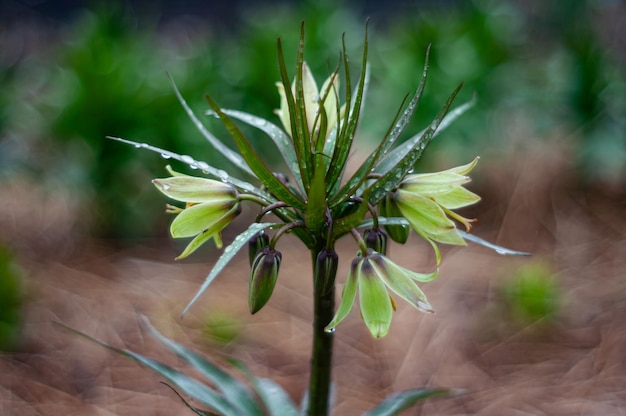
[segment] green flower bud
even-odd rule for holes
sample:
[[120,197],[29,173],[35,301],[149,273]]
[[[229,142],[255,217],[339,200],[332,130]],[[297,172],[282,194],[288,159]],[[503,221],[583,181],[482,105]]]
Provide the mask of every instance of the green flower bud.
[[264,231],[260,231],[260,232],[250,239],[248,243],[249,253],[249,259],[250,267],[252,267],[256,258],[258,254],[263,248],[268,247],[270,242],[269,237]]
[[250,313],[254,314],[260,310],[267,302],[270,298],[273,292],[275,286],[282,257],[281,253],[268,247],[264,247],[257,255],[252,266],[249,288],[249,298],[248,300]]
[[338,263],[338,255],[334,250],[324,249],[318,253],[314,269],[315,288],[318,288],[318,282],[323,281],[323,284],[321,288],[321,293],[326,293],[334,284],[334,280],[332,280],[336,274]]
[[369,229],[364,232],[364,238],[366,247],[371,249],[381,254],[386,255],[387,249],[387,234],[382,230],[377,230]]
[[[394,218],[403,216],[395,200],[395,193],[390,192],[378,203],[378,211],[381,216],[388,218]],[[392,240],[403,245],[408,239],[411,228],[407,225],[384,225],[384,228]]]

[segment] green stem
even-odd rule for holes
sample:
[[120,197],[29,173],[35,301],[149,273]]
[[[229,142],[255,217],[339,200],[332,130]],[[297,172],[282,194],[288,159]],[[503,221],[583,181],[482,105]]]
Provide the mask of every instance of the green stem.
[[314,308],[313,343],[309,389],[308,416],[325,416],[329,415],[332,364],[333,334],[323,330],[332,319],[334,314],[334,283],[336,275],[338,260],[337,254],[331,249],[324,248],[318,251],[312,251],[313,258],[314,286]]

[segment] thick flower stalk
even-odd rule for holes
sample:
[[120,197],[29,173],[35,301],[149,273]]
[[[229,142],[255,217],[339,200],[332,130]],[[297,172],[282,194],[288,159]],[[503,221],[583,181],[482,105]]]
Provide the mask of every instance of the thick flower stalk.
[[[173,238],[193,238],[179,258],[186,257],[202,244],[212,239],[219,249],[222,244],[221,231],[237,217],[244,201],[259,205],[259,212],[255,222],[228,245],[183,314],[194,304],[229,262],[243,247],[248,246],[251,270],[248,301],[251,313],[256,313],[271,300],[283,256],[278,250],[281,237],[288,233],[295,235],[311,253],[314,313],[312,358],[307,410],[307,415],[324,416],[329,412],[333,334],[337,325],[347,317],[357,299],[365,325],[374,337],[379,338],[389,333],[397,296],[422,312],[433,312],[432,308],[420,286],[436,277],[440,260],[438,243],[462,245],[469,235],[455,226],[458,221],[469,232],[471,221],[453,211],[477,202],[479,197],[464,187],[476,162],[437,173],[412,174],[414,167],[429,143],[442,129],[472,106],[471,101],[447,114],[461,86],[452,94],[439,113],[426,129],[396,146],[396,141],[411,119],[424,88],[428,70],[428,55],[419,85],[412,98],[402,103],[387,132],[377,143],[373,152],[356,169],[345,169],[356,138],[369,76],[367,61],[368,40],[366,30],[360,76],[355,84],[350,72],[344,45],[340,63],[319,88],[304,58],[304,31],[302,27],[294,77],[290,79],[278,39],[278,61],[281,77],[278,87],[280,106],[276,113],[283,128],[272,122],[241,111],[222,109],[211,97],[207,97],[211,109],[206,114],[220,118],[234,140],[236,151],[226,146],[208,131],[176,90],[179,100],[201,133],[220,154],[248,176],[247,180],[236,178],[201,161],[144,144],[133,143],[185,164],[216,179],[188,176],[170,170],[172,177],[153,180],[154,185],[169,198],[185,203],[184,207],[169,207],[169,211],[176,214],[170,229]],[[437,264],[427,273],[417,273],[397,264],[387,257],[388,236],[397,243],[407,243],[410,229],[431,243],[437,255]],[[335,288],[339,257],[335,249],[336,241],[346,236],[354,237],[359,252],[343,285],[341,302],[335,312]],[[240,129],[238,123],[250,125],[265,134],[275,146],[285,161],[281,174],[270,168]],[[339,80],[342,68],[343,72],[343,92]],[[472,241],[483,242],[472,236]]]

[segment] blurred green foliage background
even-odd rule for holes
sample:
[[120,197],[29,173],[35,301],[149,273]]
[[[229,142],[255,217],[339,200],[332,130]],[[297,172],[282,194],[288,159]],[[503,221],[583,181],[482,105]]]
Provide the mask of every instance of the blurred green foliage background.
[[[615,20],[626,15],[620,2],[583,0],[546,2],[492,1],[391,3],[368,9],[353,3],[328,1],[267,2],[252,7],[235,1],[230,17],[221,22],[183,13],[169,15],[154,5],[148,8],[106,4],[77,8],[62,19],[51,20],[35,13],[19,20],[4,14],[0,43],[0,182],[23,176],[48,188],[65,187],[77,196],[88,214],[82,220],[94,234],[109,237],[145,237],[164,234],[163,201],[150,185],[150,178],[164,174],[165,161],[157,155],[104,139],[107,134],[148,143],[198,158],[218,167],[227,167],[198,133],[179,105],[166,75],[167,70],[198,116],[208,107],[203,95],[210,93],[224,108],[236,108],[277,121],[271,111],[279,105],[274,83],[279,79],[276,61],[276,37],[282,37],[288,62],[292,67],[301,20],[306,22],[307,60],[319,80],[336,66],[343,32],[357,74],[366,15],[370,15],[370,57],[373,78],[359,134],[372,142],[383,134],[402,99],[419,81],[427,45],[433,44],[430,75],[425,94],[409,132],[417,132],[429,122],[458,82],[466,83],[457,105],[477,94],[479,104],[432,144],[431,152],[439,161],[425,158],[425,163],[438,164],[444,156],[446,166],[468,161],[477,154],[513,158],[516,150],[551,140],[566,141],[584,184],[622,186],[626,169],[626,90],[624,32]],[[274,149],[264,149],[264,137],[254,131],[251,138],[271,161]],[[214,120],[206,120],[211,129],[228,143],[228,136]]]

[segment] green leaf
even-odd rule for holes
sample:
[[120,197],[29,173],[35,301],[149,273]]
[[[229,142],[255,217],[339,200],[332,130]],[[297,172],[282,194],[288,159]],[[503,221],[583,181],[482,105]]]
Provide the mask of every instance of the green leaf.
[[[362,62],[361,74],[356,94],[355,101],[346,113],[343,126],[339,135],[337,138],[326,180],[328,189],[332,189],[338,181],[343,173],[356,131],[362,105],[366,82],[369,77],[369,67],[367,63],[368,47],[368,28],[366,23]],[[346,83],[346,105],[350,106],[350,101],[351,97],[349,93],[350,83],[348,60],[344,41],[344,60]]]
[[450,391],[446,389],[417,388],[392,394],[374,408],[363,415],[366,416],[394,416],[413,405],[419,401],[433,397],[449,395]]
[[218,114],[220,118],[233,137],[244,159],[260,181],[279,199],[297,209],[303,210],[305,205],[286,185],[281,182],[265,164],[244,135],[234,123],[219,107],[208,95],[207,98],[214,111]]
[[391,168],[385,172],[381,172],[382,176],[370,187],[371,191],[369,198],[370,204],[375,205],[383,198],[385,194],[393,189],[401,182],[408,172],[412,170],[415,164],[422,154],[427,145],[430,143],[438,127],[461,88],[463,84],[460,84],[453,92],[444,105],[439,113],[412,148],[408,151],[406,155],[401,159]]
[[[386,144],[389,140],[395,140],[392,136],[393,130],[390,128],[379,144],[376,149],[359,168],[345,185],[338,191],[334,195],[333,199],[330,204],[332,207],[345,201],[349,198],[353,196],[356,192],[367,179],[369,174],[384,153],[384,149],[388,147]],[[395,125],[406,100],[406,97],[405,97],[393,121],[392,125]]]
[[368,175],[380,160],[381,157],[386,154],[406,127],[411,119],[420,100],[424,90],[429,68],[430,44],[426,54],[421,80],[418,87],[413,97],[405,110],[401,113],[407,98],[405,97],[388,130],[376,149],[361,166],[353,176],[341,190],[335,194],[339,198],[331,202],[331,206],[336,202],[343,201],[355,193],[358,188],[364,183]]
[[[303,186],[298,163],[293,143],[288,135],[278,126],[260,117],[236,110],[222,109],[223,112],[229,116],[244,122],[249,125],[258,128],[270,137],[283,157],[289,170],[295,179],[301,189]],[[216,114],[214,111],[210,110],[206,114]]]
[[[393,166],[399,162],[409,151],[419,143],[426,130],[425,129],[413,136],[397,147],[390,152],[388,154],[375,169],[375,172],[382,173],[387,172]],[[455,121],[458,118],[474,106],[476,102],[476,97],[474,96],[471,100],[455,108],[445,115],[445,116],[439,125],[432,138],[436,137]]]
[[191,350],[169,339],[164,336],[154,328],[146,317],[142,315],[142,324],[150,331],[151,335],[172,352],[188,363],[201,375],[219,389],[226,400],[234,407],[236,407],[239,414],[249,416],[263,416],[263,412],[259,406],[255,401],[253,395],[244,384],[198,354]]
[[263,402],[269,416],[299,416],[300,414],[296,406],[281,386],[271,380],[254,376],[246,366],[241,361],[234,359],[229,359],[232,365],[246,376]]
[[211,408],[221,415],[228,416],[239,416],[240,414],[226,399],[210,388],[197,380],[183,373],[155,360],[129,350],[114,347],[88,335],[59,323],[56,324],[84,338],[101,346],[133,360],[143,366],[153,371],[166,379],[187,395],[201,403]]
[[176,95],[180,103],[189,117],[200,132],[209,142],[217,150],[227,159],[237,167],[248,174],[254,177],[254,174],[241,156],[229,148],[207,130],[205,127],[195,115],[182,96],[175,83],[171,75],[168,73],[169,78]]
[[317,235],[323,231],[326,222],[327,200],[326,195],[325,176],[323,161],[318,157],[315,171],[310,188],[309,189],[305,221],[307,228]]
[[368,205],[367,201],[369,196],[369,188],[364,194],[358,208],[353,212],[339,219],[333,220],[332,230],[334,238],[338,238],[357,226],[362,223],[364,218],[368,211]]
[[298,409],[289,396],[279,385],[270,379],[262,378],[254,378],[252,382],[258,394],[265,405],[269,415],[274,416],[299,416]]
[[513,250],[503,247],[496,245],[474,235],[465,232],[459,229],[458,232],[465,240],[484,246],[493,250],[497,253],[503,255],[528,256],[532,255],[530,253]]
[[199,298],[217,276],[240,250],[245,246],[247,246],[248,241],[257,233],[265,229],[282,225],[283,224],[265,223],[252,223],[247,229],[236,237],[232,244],[225,248],[223,253],[195,295],[182,312],[181,316],[184,316],[189,309]]
[[[308,132],[303,131],[302,127],[302,123],[306,124],[306,114],[296,109],[296,101],[293,95],[282,49],[282,45],[280,37],[277,42],[279,68],[288,108],[290,116],[291,128],[291,133],[301,176],[305,190],[308,189],[311,169],[310,162],[310,151],[308,139]],[[296,78],[299,73],[301,79],[301,70],[303,62],[304,36],[304,23],[302,23],[301,37],[298,51],[299,71],[297,71]]]
[[[278,201],[268,193],[257,187],[247,182],[238,179],[229,175],[223,170],[215,168],[202,161],[196,161],[190,156],[186,155],[182,155],[144,143],[140,143],[117,137],[107,136],[105,138],[112,140],[132,145],[137,148],[141,148],[158,153],[164,158],[177,160],[189,166],[194,169],[198,169],[204,173],[218,178],[223,182],[231,184],[239,189],[250,193],[260,197],[268,201],[268,203],[274,203]],[[180,175],[173,175],[174,176],[182,176]]]

